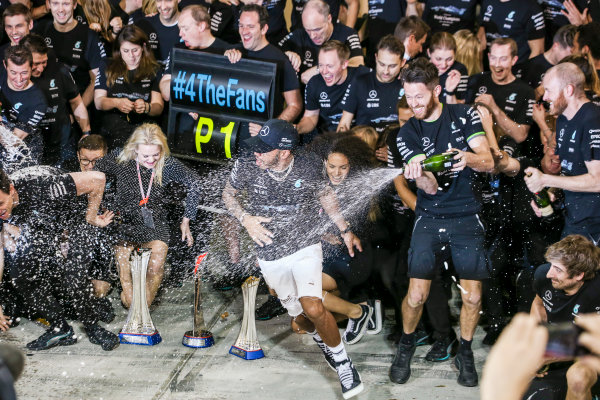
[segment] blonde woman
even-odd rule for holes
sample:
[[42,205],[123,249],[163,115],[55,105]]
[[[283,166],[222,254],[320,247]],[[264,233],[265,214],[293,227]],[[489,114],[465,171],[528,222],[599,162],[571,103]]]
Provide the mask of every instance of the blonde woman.
[[121,216],[122,222],[116,226],[116,255],[122,287],[121,299],[124,307],[129,308],[132,301],[132,284],[129,263],[130,252],[136,247],[150,248],[152,252],[148,267],[146,286],[146,299],[149,306],[152,302],[162,281],[169,240],[169,228],[167,222],[167,216],[164,206],[165,185],[171,182],[179,182],[187,188],[184,216],[180,225],[182,241],[186,241],[189,247],[194,243],[188,222],[194,218],[201,193],[199,177],[176,159],[171,157],[165,135],[157,124],[145,123],[136,128],[121,151],[117,150],[97,162],[96,169],[116,177],[115,213]]
[[469,30],[463,29],[458,31],[453,35],[456,42],[456,50],[455,59],[466,67],[469,75],[470,76],[474,75],[483,71],[482,52],[483,50],[481,45],[475,34]]

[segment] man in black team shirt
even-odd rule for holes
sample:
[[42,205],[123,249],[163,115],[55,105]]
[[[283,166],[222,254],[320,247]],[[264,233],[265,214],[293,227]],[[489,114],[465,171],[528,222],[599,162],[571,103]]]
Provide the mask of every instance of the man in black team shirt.
[[[359,375],[345,351],[334,317],[324,307],[322,301],[322,251],[319,237],[324,231],[315,226],[321,206],[339,231],[350,255],[354,256],[354,246],[361,250],[360,242],[340,213],[335,194],[327,187],[321,184],[320,162],[307,155],[297,155],[294,151],[298,142],[298,135],[294,127],[286,121],[273,119],[266,122],[259,134],[249,139],[247,145],[254,153],[255,160],[250,157],[241,158],[236,161],[223,193],[223,200],[229,212],[238,219],[256,244],[258,262],[265,280],[274,291],[300,328],[312,334],[314,340],[323,352],[329,365],[337,371],[342,388],[343,397],[347,399],[361,392],[364,388]],[[243,209],[236,197],[239,191],[246,191],[249,208]]]
[[60,239],[65,222],[70,218],[69,203],[77,196],[88,195],[87,222],[96,226],[105,227],[113,220],[109,212],[98,216],[98,208],[104,191],[105,179],[104,174],[97,172],[74,173],[61,175],[55,175],[50,172],[43,174],[42,166],[29,174],[24,170],[10,180],[4,171],[0,171],[0,216],[11,243],[4,242],[4,260],[13,285],[30,313],[49,322],[51,327],[37,339],[27,344],[28,350],[44,350],[56,346],[74,344],[77,340],[72,327],[66,322],[66,312],[55,297],[59,294],[67,306],[83,324],[90,341],[108,351],[119,345],[118,337],[97,324],[97,317],[91,301],[92,291],[86,271],[81,271],[80,262],[85,256],[84,249],[78,254],[71,254],[65,259],[60,258]]
[[[563,63],[549,69],[543,80],[544,92],[544,100],[550,103],[550,113],[558,117],[556,124],[556,146],[554,154],[546,153],[542,161],[542,169],[549,173],[544,173],[534,168],[527,168],[525,172],[531,175],[525,178],[528,187],[534,194],[546,187],[560,188],[564,191],[566,212],[564,229],[562,235],[580,234],[589,238],[597,245],[600,241],[600,172],[600,108],[589,101],[584,92],[585,77],[579,68],[571,63]],[[553,158],[560,160],[560,172],[552,164]]]
[[405,62],[403,58],[404,48],[400,40],[391,35],[386,35],[377,46],[376,63],[375,71],[357,76],[348,86],[341,103],[343,113],[338,126],[338,131],[349,130],[354,119],[356,125],[370,125],[380,132],[388,125],[394,123],[398,120],[397,103],[402,97],[402,83],[397,78]]
[[29,34],[29,33],[33,27],[33,21],[31,13],[27,7],[20,3],[16,3],[10,5],[3,13],[4,30],[10,42],[0,47],[0,55],[3,59],[6,47],[18,44],[22,38]]
[[504,0],[483,0],[479,17],[479,25],[478,38],[485,48],[486,42],[489,50],[492,42],[496,39],[502,37],[510,37],[517,43],[518,53],[518,65],[514,70],[518,70],[528,59],[543,53],[544,47],[545,28],[543,14],[541,10],[535,1]]
[[[245,55],[248,58],[277,63],[277,74],[276,95],[274,115],[278,118],[290,122],[294,121],[299,115],[302,109],[302,101],[297,76],[290,62],[284,53],[267,41],[266,36],[269,15],[265,8],[254,4],[242,6],[239,22],[239,30]],[[250,122],[248,132],[240,130],[241,140],[249,135],[256,136],[262,126]],[[237,49],[231,49],[224,52],[231,62],[235,63],[241,58],[242,52]],[[283,108],[284,100],[286,106]]]
[[[203,51],[222,55],[228,48],[233,47],[228,43],[213,36],[210,26],[211,22],[211,18],[206,7],[199,5],[191,5],[186,7],[182,10],[178,20],[179,34],[183,43],[178,43],[173,47],[178,48]],[[160,83],[160,89],[164,100],[169,102],[170,98],[171,69],[170,65],[171,56],[169,56],[165,68],[166,73],[162,77]]]
[[[545,258],[548,263],[538,267],[535,273],[534,288],[536,296],[531,308],[531,314],[541,322],[552,324],[572,322],[581,314],[593,313],[600,314],[600,277],[597,272],[600,264],[600,251],[592,242],[580,235],[570,235],[546,249]],[[545,367],[544,376],[534,379],[530,388],[524,398],[535,400],[542,399],[592,399],[592,394],[599,394],[598,375],[590,366],[579,361],[555,362],[550,361]],[[542,394],[536,396],[536,392]]]
[[431,29],[432,33],[442,32],[447,32],[452,34],[461,29],[467,29],[473,31],[475,26],[476,14],[476,8],[479,0],[425,0],[424,3],[422,18],[428,24]]
[[[463,303],[460,316],[460,345],[454,363],[459,370],[458,383],[465,386],[476,386],[478,382],[471,345],[481,308],[481,281],[489,276],[484,245],[484,228],[479,219],[480,203],[476,196],[477,191],[474,171],[481,172],[491,172],[494,165],[489,146],[482,128],[479,116],[474,108],[468,105],[442,105],[437,98],[441,91],[437,69],[429,60],[417,59],[402,71],[406,100],[414,115],[401,129],[397,137],[397,147],[402,158],[407,164],[404,174],[407,179],[416,179],[417,188],[416,219],[410,244],[408,275],[410,279],[408,293],[402,304],[403,333],[390,372],[390,379],[396,383],[405,383],[410,377],[410,363],[416,347],[415,331],[431,286],[431,280],[436,274],[436,256],[449,246],[454,266],[460,278]],[[457,151],[452,169],[436,173],[423,171],[419,162],[432,155],[450,151]]]
[[335,131],[342,115],[341,102],[348,86],[356,76],[369,71],[366,67],[348,67],[350,52],[347,46],[338,40],[331,40],[323,44],[319,51],[319,74],[310,79],[305,90],[305,109],[304,114],[297,126],[298,133],[306,135],[315,132],[315,128],[319,132]]
[[77,4],[77,0],[49,0],[49,5],[53,18],[53,22],[41,27],[38,32],[45,40],[48,47],[53,49],[58,61],[62,62],[70,71],[76,83],[84,104],[88,107],[93,102],[95,79],[99,72],[100,65],[105,61],[106,57],[105,49],[96,32],[92,31],[88,26],[80,23],[73,17],[73,12]]
[[529,129],[532,123],[532,113],[535,100],[534,90],[513,75],[512,68],[517,61],[517,46],[515,41],[509,38],[497,38],[492,44],[488,55],[490,68],[490,72],[485,72],[470,77],[467,88],[465,103],[480,102],[488,106],[492,112],[495,120],[502,129],[518,143],[524,142],[528,136]]
[[316,62],[320,47],[328,40],[337,40],[347,45],[350,50],[349,66],[363,65],[364,61],[359,36],[355,30],[332,20],[328,4],[322,0],[309,0],[304,6],[302,14],[302,21],[303,27],[292,32],[279,43],[279,47],[288,55],[293,66],[301,75],[301,81],[305,84],[314,76],[318,75],[319,71]]
[[[32,158],[37,161],[41,159],[43,148],[40,125],[45,115],[47,106],[43,92],[31,81],[33,59],[30,51],[23,46],[18,45],[10,47],[6,50],[4,62],[4,70],[0,72],[0,103],[2,107],[2,118],[8,125],[12,132],[28,146]],[[5,147],[8,143],[2,143]]]
[[157,14],[152,16],[143,18],[137,21],[136,25],[146,32],[149,38],[150,47],[154,53],[156,60],[164,65],[166,63],[172,48],[174,47],[176,43],[180,42],[178,24],[178,20],[180,13],[178,6],[180,0],[156,0],[156,6],[158,10]]
[[535,89],[536,99],[539,99],[543,94],[542,80],[545,73],[548,69],[557,64],[564,58],[572,54],[574,45],[574,39],[578,28],[573,25],[564,25],[554,34],[552,46],[542,54],[528,60],[527,64],[522,75],[522,79],[531,87]]
[[[307,0],[292,0],[291,27],[291,32],[302,27],[302,14]],[[346,18],[345,22],[346,26],[353,28],[356,23],[360,6],[360,0],[346,0],[345,2],[347,7]],[[338,22],[339,13],[342,0],[325,0],[329,6],[333,22]]]
[[44,131],[44,149],[43,164],[59,165],[75,157],[75,138],[71,129],[70,110],[84,135],[90,134],[90,123],[88,113],[74,81],[68,70],[64,65],[48,57],[48,49],[43,38],[33,33],[28,35],[23,39],[22,43],[32,54],[33,59],[32,80],[44,93],[48,105],[44,119],[42,123]]

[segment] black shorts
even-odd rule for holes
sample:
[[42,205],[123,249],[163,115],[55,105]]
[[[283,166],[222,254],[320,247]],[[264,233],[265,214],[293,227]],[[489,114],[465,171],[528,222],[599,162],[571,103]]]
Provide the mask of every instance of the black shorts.
[[415,221],[408,257],[408,276],[412,278],[432,280],[436,275],[436,268],[440,268],[439,262],[436,266],[436,255],[449,249],[455,269],[460,279],[473,280],[481,280],[489,278],[489,273],[487,255],[485,249],[485,229],[477,214],[473,215],[454,218],[435,218],[420,216]]

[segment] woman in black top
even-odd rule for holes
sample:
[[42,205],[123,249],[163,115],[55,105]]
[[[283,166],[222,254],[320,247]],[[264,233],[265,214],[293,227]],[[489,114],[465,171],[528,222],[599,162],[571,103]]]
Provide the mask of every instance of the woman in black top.
[[97,109],[105,112],[102,118],[102,124],[101,133],[106,139],[110,149],[122,146],[136,126],[152,117],[159,116],[162,112],[164,104],[160,94],[159,85],[161,75],[159,66],[149,48],[148,38],[142,30],[134,25],[127,25],[121,32],[115,43],[112,60],[106,68],[102,67],[96,81],[94,96],[94,101]]
[[123,149],[114,151],[96,163],[96,169],[116,177],[116,191],[115,212],[121,216],[122,222],[116,227],[118,243],[115,250],[120,273],[120,278],[123,289],[121,299],[126,309],[130,306],[132,299],[132,284],[129,266],[129,257],[132,250],[137,247],[150,248],[152,252],[148,267],[146,286],[147,304],[151,304],[157,292],[163,277],[164,264],[168,248],[169,230],[165,208],[165,186],[172,182],[180,182],[187,190],[184,216],[180,226],[183,240],[187,241],[188,246],[192,246],[193,240],[188,222],[195,217],[200,195],[199,177],[176,159],[171,157],[165,136],[157,124],[145,123],[136,128]]

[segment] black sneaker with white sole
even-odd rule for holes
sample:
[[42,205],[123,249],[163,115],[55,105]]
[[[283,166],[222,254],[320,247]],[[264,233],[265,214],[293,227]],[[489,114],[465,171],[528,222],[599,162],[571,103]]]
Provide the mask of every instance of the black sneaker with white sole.
[[372,335],[377,334],[381,332],[383,323],[381,301],[379,300],[375,300],[369,299],[367,301],[368,305],[372,307],[373,311],[371,317],[368,322],[367,330],[367,334]]
[[321,339],[314,336],[313,335],[313,339],[323,353],[326,361],[329,366],[332,370],[336,371],[335,361],[334,361],[332,352],[331,351],[328,346],[324,344],[324,343]]
[[348,399],[360,393],[364,390],[364,386],[361,380],[360,375],[353,365],[349,358],[341,362],[335,364],[336,369],[339,378],[342,390],[342,394],[344,399]]
[[49,329],[37,339],[31,342],[26,345],[27,349],[36,351],[49,349],[58,346],[72,345],[76,343],[77,339],[74,333],[73,328],[67,325],[69,329],[65,330],[61,330],[60,328],[51,328]]
[[370,320],[373,310],[373,308],[368,305],[364,305],[360,304],[362,311],[362,315],[358,318],[350,318],[347,325],[346,329],[343,335],[343,339],[346,344],[354,344],[361,340],[367,329],[368,321]]

